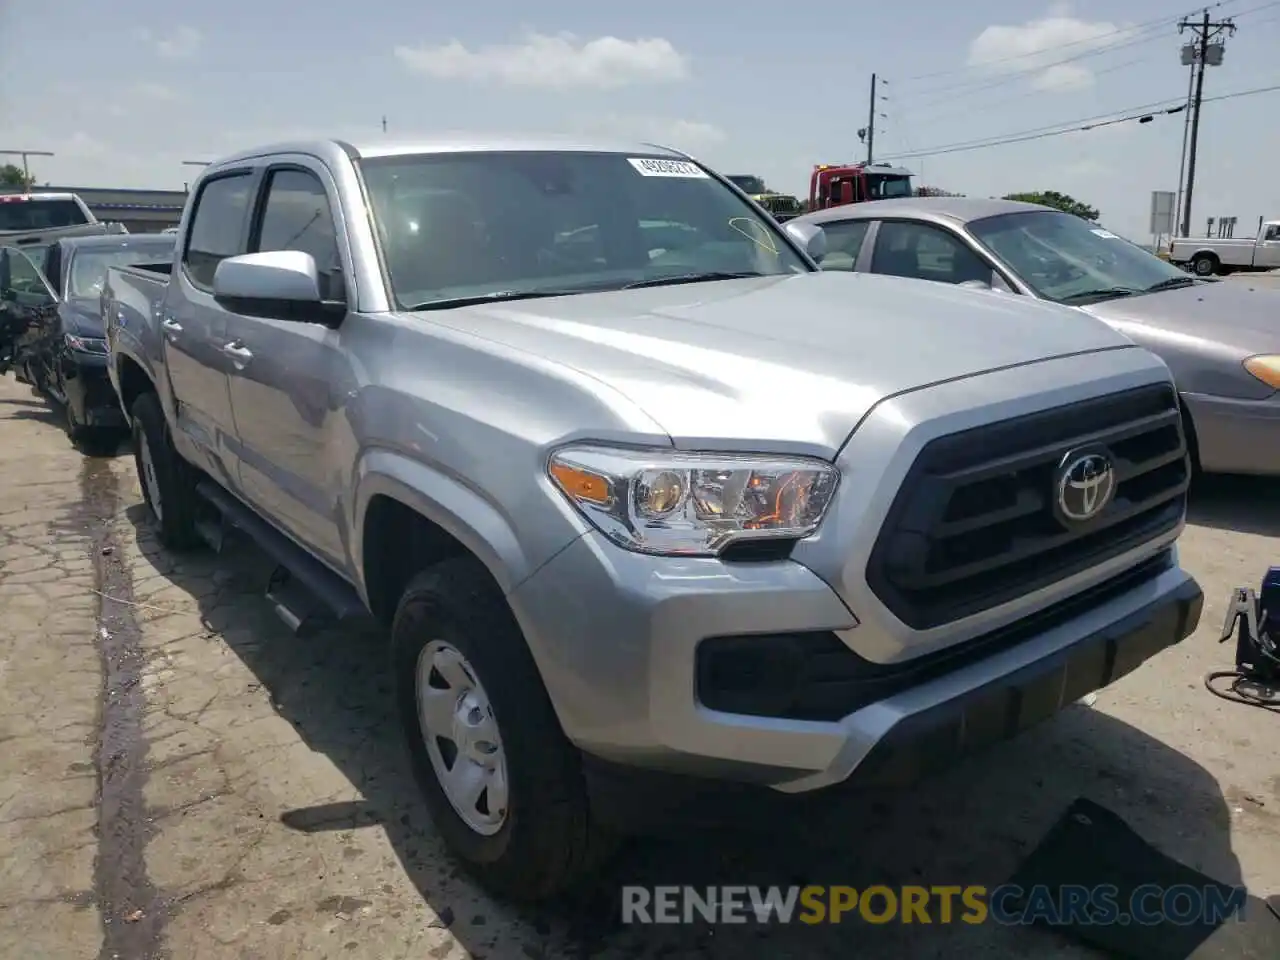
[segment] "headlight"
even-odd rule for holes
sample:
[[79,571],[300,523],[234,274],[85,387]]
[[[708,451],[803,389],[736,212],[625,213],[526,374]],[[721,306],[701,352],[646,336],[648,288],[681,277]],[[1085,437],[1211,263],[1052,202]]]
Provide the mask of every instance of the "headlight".
[[1244,368],[1253,376],[1274,389],[1280,389],[1280,355],[1260,355],[1251,357],[1244,361]]
[[768,539],[798,539],[814,533],[830,504],[839,481],[839,472],[826,462],[800,458],[761,456],[628,451],[593,447],[577,447],[560,450],[551,457],[548,469],[554,483],[594,526],[620,546],[638,552],[661,555],[714,556],[734,541]]
[[66,345],[69,349],[81,352],[103,354],[108,352],[106,339],[83,337],[71,334],[65,334]]

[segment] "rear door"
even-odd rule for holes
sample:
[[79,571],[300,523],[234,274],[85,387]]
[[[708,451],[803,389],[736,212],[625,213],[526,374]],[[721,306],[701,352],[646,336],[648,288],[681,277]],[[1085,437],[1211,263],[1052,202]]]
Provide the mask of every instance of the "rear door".
[[223,172],[200,183],[178,267],[170,280],[171,288],[158,306],[164,361],[174,396],[177,426],[198,450],[202,465],[226,485],[235,487],[233,448],[235,429],[228,387],[229,360],[225,352],[227,314],[212,297],[213,276],[219,261],[246,251],[250,210],[258,177],[253,169]]
[[[342,332],[314,323],[228,313],[224,340],[236,357],[229,371],[230,394],[237,428],[236,465],[244,498],[301,542],[341,569],[346,562],[335,474],[331,468],[334,452],[328,449],[332,418],[342,416],[343,396],[354,389],[353,375],[341,349]],[[344,276],[349,276],[350,262],[334,215],[340,211],[335,184],[323,164],[302,156],[273,164],[264,171],[249,241],[249,252],[293,250],[309,253],[316,261],[324,300],[346,300]]]

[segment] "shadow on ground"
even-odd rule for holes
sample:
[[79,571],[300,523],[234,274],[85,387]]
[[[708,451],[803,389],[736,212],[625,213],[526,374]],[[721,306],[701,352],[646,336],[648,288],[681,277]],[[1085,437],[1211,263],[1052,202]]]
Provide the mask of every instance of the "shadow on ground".
[[1187,519],[1189,523],[1220,529],[1273,537],[1280,537],[1280,479],[1271,477],[1229,476],[1199,477],[1191,492]]
[[[329,757],[364,797],[363,801],[279,812],[285,828],[306,832],[383,828],[406,874],[437,913],[454,917],[450,930],[476,957],[696,957],[845,958],[856,941],[860,957],[1006,956],[1089,957],[1098,955],[1043,931],[993,926],[824,926],[622,926],[617,919],[622,884],[752,885],[997,884],[1004,882],[1069,804],[1082,795],[1109,807],[1165,852],[1229,885],[1240,883],[1240,869],[1231,849],[1229,811],[1214,779],[1193,761],[1140,731],[1086,706],[1074,705],[1052,722],[913,789],[828,799],[823,803],[761,808],[754,820],[739,813],[733,831],[704,830],[630,842],[590,893],[550,908],[523,911],[529,938],[519,946],[498,942],[479,914],[495,911],[456,867],[440,858],[440,847],[419,801],[399,740],[382,636],[336,629],[302,641],[288,634],[260,598],[271,565],[254,546],[234,543],[222,554],[185,556],[175,568],[147,531],[138,543],[174,583],[196,597],[198,578],[216,571],[222,589],[200,600],[207,619],[271,694],[273,705],[311,748]],[[135,525],[144,523],[145,512],[140,504],[127,511]]]

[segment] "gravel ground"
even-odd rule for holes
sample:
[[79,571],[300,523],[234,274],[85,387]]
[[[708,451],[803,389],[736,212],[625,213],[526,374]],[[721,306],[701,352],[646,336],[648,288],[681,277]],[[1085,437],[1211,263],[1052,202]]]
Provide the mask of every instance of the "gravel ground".
[[[775,819],[743,832],[641,841],[624,851],[593,905],[525,913],[488,900],[445,856],[416,799],[394,729],[380,636],[330,632],[305,641],[290,637],[259,598],[268,564],[252,547],[177,561],[156,546],[144,522],[131,457],[85,458],[72,449],[48,405],[8,377],[0,380],[0,846],[0,956],[19,958],[350,958],[735,957],[847,957],[848,928],[623,928],[610,925],[608,903],[620,883],[999,883],[1074,798],[1084,795],[1107,805],[1168,853],[1228,883],[1246,883],[1259,894],[1280,893],[1280,765],[1275,748],[1276,717],[1213,698],[1200,685],[1204,672],[1231,665],[1232,649],[1214,643],[1230,587],[1256,581],[1267,564],[1280,561],[1280,490],[1273,481],[1217,482],[1199,492],[1182,545],[1183,563],[1201,580],[1208,601],[1199,633],[1114,686],[1019,739],[913,790],[852,801],[821,817]],[[869,926],[856,933],[861,957],[1085,957],[1093,954],[1048,934],[994,926]]]

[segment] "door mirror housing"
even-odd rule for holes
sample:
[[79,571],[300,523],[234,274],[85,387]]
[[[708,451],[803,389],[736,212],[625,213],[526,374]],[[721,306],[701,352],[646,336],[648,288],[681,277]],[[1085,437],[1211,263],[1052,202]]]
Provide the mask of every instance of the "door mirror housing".
[[815,224],[790,220],[781,226],[789,237],[795,242],[816,262],[820,263],[827,253],[827,239],[825,233],[821,227]]
[[217,265],[213,280],[213,295],[216,301],[229,310],[242,314],[337,326],[345,314],[346,304],[338,302],[326,301],[321,297],[319,272],[313,255],[302,251],[285,250],[252,253],[226,258]]

